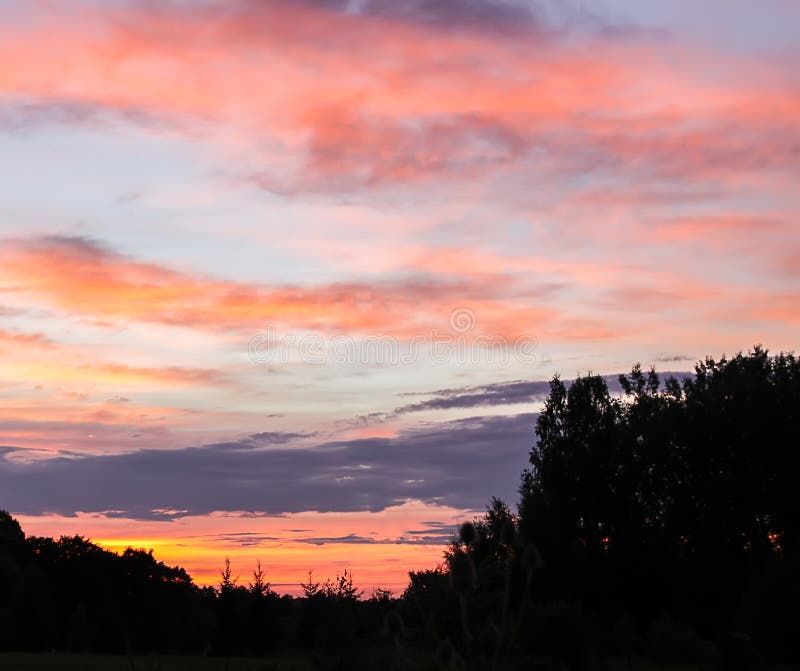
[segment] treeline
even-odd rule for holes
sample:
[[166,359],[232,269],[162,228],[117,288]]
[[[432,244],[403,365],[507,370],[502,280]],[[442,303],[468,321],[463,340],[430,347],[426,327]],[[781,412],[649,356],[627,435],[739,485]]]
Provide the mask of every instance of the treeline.
[[556,379],[537,425],[538,441],[531,454],[531,469],[523,475],[519,521],[524,539],[546,552],[547,562],[540,598],[578,598],[592,611],[648,623],[665,616],[688,626],[707,641],[731,631],[748,633],[762,651],[779,654],[792,650],[800,585],[797,561],[800,537],[800,364],[792,354],[772,357],[758,347],[750,353],[716,361],[708,359],[696,366],[694,377],[661,381],[656,373],[635,367],[630,375],[620,377],[624,398],[613,398],[599,377],[580,378],[568,388]]
[[310,573],[301,599],[275,593],[258,563],[249,581],[240,582],[232,576],[227,560],[216,587],[197,587],[183,568],[170,567],[155,559],[151,551],[128,549],[120,554],[108,551],[80,536],[58,538],[26,537],[18,522],[6,512],[0,510],[0,651],[53,651],[138,654],[161,653],[225,656],[255,656],[291,652],[325,653],[371,644],[382,645],[385,615],[397,604],[389,592],[377,590],[366,599],[356,586],[348,570],[334,581],[315,582]]
[[587,375],[568,385],[555,378],[536,426],[537,440],[521,480],[518,514],[514,515],[502,501],[494,500],[482,520],[466,525],[450,548],[443,571],[414,574],[405,602],[420,602],[433,640],[447,640],[458,666],[470,668],[512,668],[539,660],[555,660],[572,668],[585,668],[598,659],[647,657],[660,664],[718,664],[723,668],[755,668],[763,664],[799,663],[800,540],[800,362],[793,354],[770,355],[758,346],[750,353],[698,363],[692,377],[661,380],[654,370],[644,371],[638,366],[618,379],[624,394],[615,397],[602,376]]
[[310,575],[300,598],[275,595],[259,565],[245,585],[234,581],[226,565],[217,588],[197,588],[182,569],[166,567],[145,551],[129,550],[117,557],[82,538],[26,538],[12,518],[0,515],[0,644],[3,648],[259,655],[291,650],[311,653],[319,668],[516,669],[545,665],[582,669],[612,658],[633,661],[645,657],[659,664],[717,663],[720,668],[750,669],[769,664],[800,662],[796,640],[800,594],[800,438],[800,363],[791,353],[772,357],[760,346],[746,354],[698,363],[692,377],[663,380],[638,366],[619,379],[624,394],[614,396],[601,376],[587,375],[568,385],[555,377],[536,426],[536,441],[521,480],[518,512],[494,498],[481,518],[462,526],[436,569],[411,573],[409,586],[397,599],[382,591],[365,598],[349,573],[319,584]]

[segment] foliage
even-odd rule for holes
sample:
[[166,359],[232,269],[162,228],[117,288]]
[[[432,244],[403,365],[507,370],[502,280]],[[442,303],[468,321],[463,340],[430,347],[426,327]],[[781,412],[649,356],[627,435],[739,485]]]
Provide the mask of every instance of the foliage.
[[[800,549],[798,486],[800,482],[798,431],[800,416],[800,362],[791,353],[770,357],[765,349],[756,346],[750,353],[699,362],[692,377],[661,381],[654,369],[644,373],[639,365],[619,380],[624,396],[614,397],[602,376],[580,377],[568,386],[556,377],[536,427],[538,440],[530,455],[531,468],[522,475],[519,525],[524,544],[535,544],[545,560],[540,599],[575,598],[604,618],[618,618],[621,612],[631,613],[641,629],[666,620],[712,641],[745,624],[763,641],[770,637],[735,616],[742,611],[748,583],[767,566],[789,566]],[[785,585],[797,584],[784,569]],[[753,596],[748,608],[767,601]],[[781,655],[792,655],[784,640]]]

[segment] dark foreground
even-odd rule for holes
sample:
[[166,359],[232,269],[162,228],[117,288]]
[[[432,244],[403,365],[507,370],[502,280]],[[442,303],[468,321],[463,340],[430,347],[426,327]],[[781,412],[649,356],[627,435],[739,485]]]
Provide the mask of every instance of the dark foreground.
[[0,669],[5,671],[177,671],[306,671],[311,668],[310,659],[277,657],[268,659],[227,658],[214,658],[191,656],[150,655],[146,656],[56,654],[44,653],[21,653],[19,654],[0,654]]
[[[168,655],[154,656],[90,655],[39,653],[10,654],[0,652],[0,669],[5,671],[196,671],[306,671],[313,668],[311,657],[278,657],[265,659],[231,658],[214,658],[195,656],[172,656]],[[715,665],[702,664],[665,666],[642,659],[627,660],[613,659],[602,662],[602,671],[713,671]],[[421,660],[413,660],[413,668],[441,668],[436,666],[426,667]],[[789,671],[792,667],[767,667],[772,671]]]

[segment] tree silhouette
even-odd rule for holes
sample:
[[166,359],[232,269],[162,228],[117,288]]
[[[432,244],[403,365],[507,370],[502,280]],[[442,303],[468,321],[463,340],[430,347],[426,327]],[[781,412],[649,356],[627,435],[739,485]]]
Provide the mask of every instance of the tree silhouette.
[[249,588],[252,595],[256,597],[264,597],[271,592],[270,583],[265,580],[265,575],[260,561],[259,559],[253,572],[253,582],[249,583]]
[[230,558],[226,557],[224,561],[224,566],[220,573],[220,577],[219,590],[222,595],[226,595],[232,592],[236,589],[236,584],[238,581],[238,577],[233,577],[232,572]]
[[708,358],[698,364],[692,377],[662,381],[653,369],[645,373],[637,364],[629,375],[620,376],[623,398],[612,397],[602,376],[579,377],[569,387],[556,377],[536,425],[537,442],[530,454],[531,468],[522,475],[520,527],[524,541],[540,548],[548,568],[543,597],[579,598],[596,610],[609,614],[631,612],[649,622],[665,611],[712,637],[737,626],[736,616],[753,575],[770,562],[784,563],[798,551],[798,498],[790,494],[798,489],[798,414],[800,407],[800,364],[791,353],[770,357],[765,349],[756,346],[751,352],[717,360]]

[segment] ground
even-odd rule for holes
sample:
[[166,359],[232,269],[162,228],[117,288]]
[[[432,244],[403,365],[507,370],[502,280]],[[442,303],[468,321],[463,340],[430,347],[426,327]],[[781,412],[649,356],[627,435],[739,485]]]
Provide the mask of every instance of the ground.
[[218,658],[179,656],[136,656],[110,655],[36,654],[0,654],[0,670],[5,671],[247,671],[309,671],[310,663],[306,660],[298,658],[249,659],[235,658]]

